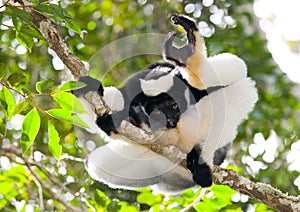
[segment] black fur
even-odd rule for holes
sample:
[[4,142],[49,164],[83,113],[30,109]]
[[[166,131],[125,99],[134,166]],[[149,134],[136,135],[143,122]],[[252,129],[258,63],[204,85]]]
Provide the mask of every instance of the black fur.
[[166,60],[174,62],[177,65],[183,67],[185,67],[187,63],[187,60],[193,53],[191,45],[194,45],[189,43],[184,46],[180,48],[173,46],[173,42],[177,33],[176,32],[172,32],[168,34],[167,37],[164,42],[163,55],[164,56]]
[[194,31],[198,31],[198,28],[195,22],[191,19],[185,16],[181,15],[172,15],[171,19],[176,25],[180,25],[184,28],[187,33],[187,37],[189,42],[194,45],[195,45],[196,41],[196,39],[193,33]]
[[111,133],[117,133],[116,127],[115,126],[111,115],[107,113],[106,113],[101,116],[97,116],[96,124],[108,135],[111,135]]
[[203,161],[202,162],[200,157],[201,153],[201,148],[197,144],[192,150],[191,152],[187,154],[187,167],[191,172],[192,173],[194,182],[202,187],[208,187],[212,185],[212,172],[209,166]]
[[150,126],[149,116],[146,114],[141,105],[131,105],[129,109],[129,121],[134,125],[138,127],[141,127],[143,123],[144,124],[147,125],[149,128]]
[[172,70],[176,67],[172,64],[167,62],[156,62],[158,63],[150,64],[147,68],[147,70],[152,70],[158,67],[162,67],[169,68],[171,70]]
[[215,165],[221,165],[223,162],[231,146],[231,143],[228,143],[228,144],[216,150],[214,154],[213,163]]
[[151,97],[147,96],[142,92],[134,98],[129,107],[130,122],[138,127],[142,127],[142,124],[146,124],[153,132],[159,129],[168,128],[175,128],[179,119],[181,114],[180,109],[178,104],[171,96],[166,93],[162,93],[157,96]]
[[174,62],[174,63],[179,66],[185,67],[187,64],[187,59],[192,56],[195,52],[196,36],[195,38],[194,31],[198,31],[198,28],[194,21],[184,16],[180,15],[173,15],[172,14],[171,19],[176,25],[181,25],[187,33],[187,37],[188,43],[182,47],[178,48],[174,46],[173,47],[173,42],[177,33],[176,32],[172,32],[167,35],[167,37],[164,42],[163,51],[163,55],[167,61]]
[[80,89],[76,90],[73,91],[73,94],[77,96],[81,96],[84,95],[90,91],[97,91],[101,97],[102,95],[103,97],[104,90],[101,82],[100,81],[89,76],[83,76],[85,77],[80,77],[78,81],[86,84],[86,86]]
[[[149,100],[145,106],[145,109],[150,118],[150,122],[151,128],[155,131],[156,129],[171,128],[175,128],[177,125],[177,121],[178,123],[181,114],[180,111],[179,106],[175,100],[172,97],[165,93],[161,93],[161,94],[153,98],[149,99]],[[159,127],[157,127],[153,126],[155,125]]]
[[[187,154],[187,167],[191,172],[193,176],[193,180],[199,185],[202,187],[207,187],[211,186],[212,182],[212,172],[209,166],[202,160],[201,155],[202,150],[200,146],[199,145],[195,145],[195,146],[191,151],[191,152]],[[218,165],[222,164],[231,145],[230,143],[218,149],[214,152],[213,165]]]

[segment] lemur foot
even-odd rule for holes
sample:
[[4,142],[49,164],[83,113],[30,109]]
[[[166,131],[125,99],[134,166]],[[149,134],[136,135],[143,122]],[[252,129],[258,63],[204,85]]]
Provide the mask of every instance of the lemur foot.
[[194,20],[191,19],[185,16],[181,15],[173,15],[172,14],[171,19],[175,25],[181,25],[183,27],[187,34],[188,42],[194,45],[195,45],[196,39],[194,35],[194,31],[198,31],[198,28]]
[[211,169],[208,164],[207,165],[204,161],[198,160],[200,159],[201,149],[199,146],[195,146],[189,154],[188,152],[187,159],[187,167],[191,172],[192,173],[194,182],[202,187],[208,187],[212,185],[212,174]]

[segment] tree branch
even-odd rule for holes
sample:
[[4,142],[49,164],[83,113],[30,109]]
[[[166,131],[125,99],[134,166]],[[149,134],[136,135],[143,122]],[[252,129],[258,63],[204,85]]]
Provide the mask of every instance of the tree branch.
[[[60,183],[59,184],[55,183],[59,181],[58,179],[54,179],[54,175],[49,175],[48,172],[45,172],[44,169],[39,168],[40,166],[41,165],[37,166],[35,162],[31,161],[30,159],[25,156],[22,155],[22,150],[19,148],[13,145],[9,144],[3,144],[0,149],[0,151],[1,155],[5,155],[9,157],[13,160],[14,160],[15,156],[16,156],[22,159],[22,164],[26,166],[29,172],[32,176],[34,180],[34,181],[37,185],[39,190],[40,201],[44,200],[41,198],[42,194],[41,195],[40,189],[44,189],[52,198],[62,203],[62,204],[67,210],[68,211],[73,211],[77,212],[84,211],[86,210],[82,204],[81,208],[75,207],[69,204],[69,202],[65,200],[63,196],[53,191],[54,186],[58,186],[64,191],[66,191],[72,194],[70,190]],[[36,166],[42,172],[47,176],[52,184],[45,182],[35,170],[36,169],[32,168]],[[40,204],[43,205],[42,201]],[[79,202],[82,200],[78,200]]]
[[63,39],[56,24],[45,16],[32,8],[33,7],[26,7],[26,3],[29,4],[27,3],[29,2],[25,2],[25,6],[23,9],[30,14],[31,14],[32,18],[32,22],[35,26],[41,33],[47,41],[49,45],[50,48],[55,51],[55,52],[62,61],[71,72],[74,77],[77,78],[80,76],[84,76],[87,75],[87,71],[82,61],[71,53]]
[[259,182],[255,183],[248,179],[240,175],[236,172],[232,170],[227,170],[220,167],[215,166],[213,171],[214,173],[214,178],[213,180],[215,184],[223,185],[227,185],[233,189],[241,193],[258,200],[262,202],[271,208],[276,209],[280,211],[300,211],[300,196],[296,197],[284,194],[279,190],[273,187],[268,184],[261,183]]
[[[245,194],[264,203],[270,207],[282,211],[300,211],[300,197],[295,197],[286,195],[269,185],[261,183],[255,183],[245,178],[232,170],[227,170],[220,167],[214,167],[213,171],[214,175],[213,182],[220,185],[227,185],[240,193]],[[24,9],[33,16],[33,23],[43,35],[49,44],[50,48],[53,49],[60,58],[69,69],[75,78],[82,76],[87,75],[87,71],[81,61],[69,51],[55,23],[48,19],[43,15],[29,7]],[[150,142],[153,135],[147,133],[142,130],[135,127],[129,123],[126,122],[121,125],[120,131],[122,135],[133,141],[146,146],[153,151],[161,155],[163,155],[172,161],[183,161],[179,164],[186,168],[186,163],[184,159],[186,155],[179,149],[173,146],[163,146],[159,144]],[[101,114],[105,110],[109,110],[105,103],[99,105],[95,100],[95,98],[102,100],[101,96],[95,97],[98,93],[93,93],[92,95],[86,96],[87,101],[91,104],[97,114]]]

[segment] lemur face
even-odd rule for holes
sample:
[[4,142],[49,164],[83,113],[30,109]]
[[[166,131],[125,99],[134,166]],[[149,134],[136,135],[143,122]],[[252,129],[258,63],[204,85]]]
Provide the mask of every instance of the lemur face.
[[[139,127],[148,127],[153,133],[159,130],[176,128],[178,122],[181,114],[178,103],[169,95],[166,93],[161,93],[160,95],[153,97],[148,97],[147,102],[140,102],[139,104],[130,106],[129,114],[131,118],[130,121],[133,124]],[[142,94],[136,96],[140,99],[140,95],[144,95]]]
[[180,111],[179,106],[175,100],[167,94],[163,93],[158,96],[150,100],[145,106],[146,111],[149,116],[151,130],[155,130],[154,131],[165,128],[175,128],[179,119],[181,114]]

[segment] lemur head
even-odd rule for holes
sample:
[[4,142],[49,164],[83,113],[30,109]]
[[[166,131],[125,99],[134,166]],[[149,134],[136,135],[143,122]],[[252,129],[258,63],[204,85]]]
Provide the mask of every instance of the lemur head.
[[131,117],[130,122],[138,127],[142,128],[145,130],[155,132],[160,130],[176,128],[178,122],[181,114],[180,107],[178,103],[167,93],[162,93],[156,96],[151,97],[147,96],[147,98],[143,92],[136,96],[133,100],[129,110],[129,116]]
[[149,115],[149,119],[151,130],[154,131],[165,128],[171,129],[176,127],[179,120],[181,114],[180,111],[179,106],[175,100],[170,96],[166,93],[161,93],[161,94],[157,96],[152,98],[146,103],[145,108],[146,113]]
[[176,68],[168,63],[157,63],[148,67],[149,71],[144,77],[143,79],[140,79],[141,92],[133,98],[130,104],[129,114],[132,118],[131,123],[146,130],[150,130],[153,132],[160,130],[176,128],[178,122],[181,114],[186,110],[190,101],[189,88],[183,79],[176,75]]

